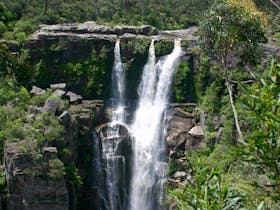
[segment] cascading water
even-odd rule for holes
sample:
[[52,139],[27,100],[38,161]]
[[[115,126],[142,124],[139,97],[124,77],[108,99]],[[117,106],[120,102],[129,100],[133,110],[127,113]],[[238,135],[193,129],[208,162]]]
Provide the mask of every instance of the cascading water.
[[107,130],[107,137],[102,143],[103,166],[105,170],[106,182],[106,186],[108,201],[107,210],[121,210],[126,208],[127,197],[126,170],[126,164],[125,157],[119,152],[123,140],[120,135],[120,124],[123,124],[125,120],[124,111],[125,82],[125,78],[123,66],[121,59],[120,48],[120,40],[117,40],[115,46],[114,53],[115,57],[113,70],[112,73],[112,82],[113,100],[112,107],[113,109],[111,121]]
[[148,63],[145,65],[139,90],[139,102],[131,128],[134,137],[133,154],[133,162],[132,181],[129,208],[132,210],[155,210],[160,209],[160,199],[162,190],[163,182],[165,178],[167,169],[166,158],[167,157],[165,144],[163,140],[163,116],[168,99],[170,86],[179,58],[182,54],[182,52],[179,40],[175,40],[173,52],[161,59],[156,64],[155,60],[154,41],[152,41],[150,46]]
[[123,123],[124,121],[124,108],[125,88],[125,74],[123,66],[121,59],[120,46],[120,40],[117,40],[115,46],[114,53],[115,57],[113,70],[112,77],[112,84],[113,96],[116,102],[116,111],[113,112],[112,118],[112,122],[119,123]]

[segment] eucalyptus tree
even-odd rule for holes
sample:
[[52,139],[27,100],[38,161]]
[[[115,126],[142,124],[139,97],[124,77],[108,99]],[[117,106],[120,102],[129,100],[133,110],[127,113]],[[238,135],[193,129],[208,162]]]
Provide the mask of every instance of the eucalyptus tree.
[[257,57],[257,51],[259,43],[263,43],[267,41],[265,29],[266,23],[265,15],[258,10],[252,0],[217,0],[215,2],[200,25],[200,46],[202,51],[213,59],[219,67],[215,73],[224,79],[228,91],[230,102],[234,116],[235,126],[239,136],[239,142],[245,144],[239,122],[237,112],[234,101],[232,73],[231,70],[236,69],[241,62],[243,65],[250,64],[255,64]]

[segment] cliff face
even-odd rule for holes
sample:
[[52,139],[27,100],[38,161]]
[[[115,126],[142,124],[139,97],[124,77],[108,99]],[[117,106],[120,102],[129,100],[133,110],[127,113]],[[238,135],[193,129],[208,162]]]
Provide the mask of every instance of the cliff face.
[[69,198],[65,180],[62,176],[55,177],[50,173],[55,173],[54,170],[57,170],[53,164],[57,161],[57,149],[54,147],[44,147],[42,153],[42,158],[38,159],[30,153],[26,153],[23,148],[32,147],[28,142],[21,142],[17,143],[11,143],[6,145],[5,150],[5,157],[6,175],[8,191],[7,208],[10,210],[27,209],[31,210],[48,209],[53,209],[68,210],[69,202]]
[[[87,98],[104,99],[110,98],[111,86],[111,73],[114,57],[114,48],[116,40],[120,38],[121,51],[121,55],[126,71],[126,76],[127,98],[132,101],[137,94],[136,86],[138,86],[142,70],[148,56],[148,51],[151,40],[155,39],[155,49],[157,57],[170,53],[173,48],[173,40],[180,38],[183,46],[187,54],[192,55],[192,49],[196,47],[197,43],[196,28],[192,28],[184,30],[170,31],[160,31],[153,27],[149,26],[118,26],[114,27],[97,25],[95,22],[87,22],[82,24],[44,25],[23,45],[30,53],[31,60],[40,70],[36,78],[37,86],[46,88],[51,83],[67,82],[69,87]],[[187,60],[191,57],[186,56]]]

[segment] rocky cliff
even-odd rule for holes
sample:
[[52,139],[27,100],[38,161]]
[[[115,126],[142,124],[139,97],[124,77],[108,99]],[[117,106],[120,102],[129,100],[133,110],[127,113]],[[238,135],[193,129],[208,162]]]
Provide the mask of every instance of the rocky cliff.
[[[183,30],[169,31],[160,31],[151,26],[117,26],[113,27],[97,25],[94,21],[80,24],[44,25],[39,28],[30,39],[25,42],[24,46],[29,52],[32,63],[40,70],[36,78],[36,85],[45,88],[49,86],[51,82],[56,83],[67,82],[69,88],[78,92],[87,98],[100,99],[106,99],[110,98],[111,86],[111,73],[114,56],[114,46],[117,39],[120,39],[121,51],[121,56],[126,70],[127,94],[128,99],[133,100],[137,94],[136,88],[138,85],[143,67],[146,62],[148,55],[148,50],[151,40],[155,39],[155,49],[157,57],[170,53],[173,48],[173,40],[178,38],[182,40],[182,45],[188,55],[193,55],[192,49],[196,47],[198,38],[195,34],[197,30],[196,28],[191,28]],[[85,72],[78,75],[79,71]],[[92,79],[94,77],[98,78],[96,80]]]

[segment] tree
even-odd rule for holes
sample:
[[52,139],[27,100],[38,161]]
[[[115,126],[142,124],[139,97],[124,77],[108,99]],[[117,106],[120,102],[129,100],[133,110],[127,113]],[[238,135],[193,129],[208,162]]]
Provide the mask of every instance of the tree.
[[200,46],[203,52],[212,58],[220,67],[216,73],[224,79],[228,91],[230,102],[234,116],[235,124],[239,137],[239,142],[245,144],[239,123],[238,116],[235,106],[234,100],[233,87],[231,75],[231,70],[237,67],[239,63],[246,64],[256,64],[256,59],[258,44],[267,41],[265,34],[266,19],[263,13],[259,12],[252,0],[245,0],[241,1],[237,0],[217,0],[214,4],[205,18],[201,23],[200,28]]

